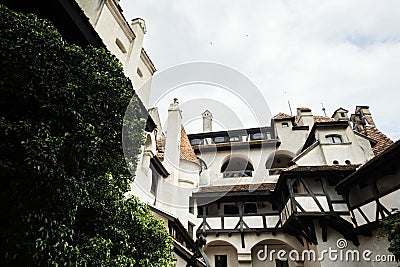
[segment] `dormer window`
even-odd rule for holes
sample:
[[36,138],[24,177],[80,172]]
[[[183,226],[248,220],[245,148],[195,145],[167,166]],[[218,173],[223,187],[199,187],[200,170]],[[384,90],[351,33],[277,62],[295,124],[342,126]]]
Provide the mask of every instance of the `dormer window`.
[[329,143],[343,143],[342,137],[339,135],[327,135],[326,137],[325,135],[326,142]]

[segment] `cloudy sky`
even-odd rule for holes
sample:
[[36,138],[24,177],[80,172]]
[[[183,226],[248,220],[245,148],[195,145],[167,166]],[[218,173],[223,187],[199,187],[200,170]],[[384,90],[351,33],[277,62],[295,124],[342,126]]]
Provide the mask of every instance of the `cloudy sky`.
[[[294,113],[296,107],[310,107],[315,115],[322,115],[321,102],[325,106],[327,115],[331,116],[337,108],[342,107],[353,113],[356,105],[368,105],[378,128],[395,140],[400,138],[400,88],[400,1],[322,1],[318,0],[292,1],[244,1],[186,0],[164,1],[148,0],[144,1],[122,0],[120,3],[127,21],[140,16],[145,20],[148,32],[145,37],[144,46],[159,72],[179,64],[198,61],[213,62],[228,66],[247,76],[261,91],[273,114],[280,112],[290,113],[287,102],[289,98]],[[190,101],[187,90],[183,97],[185,101]],[[193,98],[197,89],[193,89]]]

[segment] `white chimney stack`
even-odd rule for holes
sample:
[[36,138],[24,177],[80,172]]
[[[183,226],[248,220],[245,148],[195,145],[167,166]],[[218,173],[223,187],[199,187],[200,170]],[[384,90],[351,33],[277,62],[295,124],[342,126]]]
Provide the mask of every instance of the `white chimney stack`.
[[212,114],[209,110],[205,110],[202,114],[203,122],[203,132],[212,132]]

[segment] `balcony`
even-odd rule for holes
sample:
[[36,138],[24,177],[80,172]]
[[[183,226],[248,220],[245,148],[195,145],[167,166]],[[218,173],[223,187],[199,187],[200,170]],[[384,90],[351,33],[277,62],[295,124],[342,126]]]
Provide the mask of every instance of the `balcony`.
[[205,217],[203,217],[203,221],[198,228],[197,232],[204,233],[223,233],[246,232],[275,232],[281,228],[281,222],[279,212],[266,212],[268,213],[263,213],[239,215],[208,215]]

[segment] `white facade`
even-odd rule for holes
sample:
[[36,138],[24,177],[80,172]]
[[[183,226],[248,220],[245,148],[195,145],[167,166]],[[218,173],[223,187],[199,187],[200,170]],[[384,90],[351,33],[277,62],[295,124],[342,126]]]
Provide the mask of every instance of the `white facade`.
[[89,20],[109,51],[113,53],[123,65],[125,75],[130,78],[137,93],[145,106],[148,107],[151,79],[156,69],[143,47],[144,36],[147,30],[144,20],[137,18],[133,20],[128,24],[123,15],[122,10],[117,1],[111,0],[97,0],[93,1],[77,0],[77,2],[85,13]]
[[[118,2],[113,0],[98,0],[92,2],[77,0],[79,4],[105,45],[122,63],[125,74],[130,78],[137,93],[157,127],[146,133],[146,141],[139,159],[135,180],[131,187],[131,192],[160,213],[154,213],[165,221],[166,227],[183,227],[196,239],[195,235],[204,235],[208,239],[204,250],[212,266],[338,266],[363,266],[365,262],[339,262],[325,259],[313,261],[307,259],[280,261],[277,252],[318,253],[337,246],[336,241],[346,235],[348,248],[360,251],[370,250],[377,254],[388,255],[386,239],[377,239],[375,235],[350,234],[345,228],[356,229],[367,227],[383,217],[387,209],[399,207],[400,190],[390,190],[400,174],[398,168],[390,178],[386,176],[375,182],[380,195],[372,194],[368,202],[357,204],[368,189],[363,188],[346,176],[373,160],[380,143],[368,134],[375,125],[368,107],[359,105],[349,119],[348,110],[339,107],[330,118],[314,116],[309,108],[298,108],[295,117],[279,114],[271,121],[271,125],[257,129],[241,129],[231,132],[212,132],[212,112],[206,109],[203,115],[203,133],[187,136],[181,124],[182,116],[178,101],[174,100],[169,109],[166,129],[162,128],[157,107],[149,107],[151,79],[156,69],[142,46],[146,30],[145,22],[139,18],[127,23]],[[186,266],[192,252],[174,235],[176,266]],[[340,194],[335,191],[335,185],[349,179],[353,186],[342,186]],[[394,266],[397,264],[372,262],[369,266]],[[220,196],[206,202],[207,196]],[[276,254],[265,255],[265,249]],[[322,213],[327,219],[321,219]],[[191,242],[186,235],[186,242]]]
[[[307,256],[311,253],[318,255],[331,247],[335,250],[337,240],[347,233],[340,230],[340,224],[353,228],[358,226],[354,220],[361,222],[363,217],[354,210],[350,210],[345,196],[338,194],[330,184],[332,179],[337,179],[336,183],[375,157],[372,147],[377,144],[372,138],[354,130],[345,110],[340,108],[330,119],[313,116],[311,110],[299,109],[296,117],[284,117],[273,119],[271,127],[229,132],[212,132],[212,115],[210,111],[203,113],[204,133],[188,135],[199,163],[182,158],[181,112],[176,99],[170,106],[163,152],[163,164],[171,175],[167,178],[161,179],[155,199],[156,206],[177,216],[185,226],[191,224],[198,235],[205,235],[208,240],[204,250],[212,266],[252,266],[334,266],[360,266],[365,263],[336,262],[329,259],[303,259],[284,261],[280,261],[277,253],[262,259],[264,246],[276,253],[281,250]],[[357,234],[347,238],[349,249],[372,250],[376,254],[389,255],[387,240]],[[277,209],[275,200],[268,199],[260,200],[259,186],[273,186],[261,192],[269,192],[276,197],[280,195],[273,192],[283,190],[285,183],[281,181],[294,176],[299,175],[299,181],[305,177],[304,183],[294,184],[297,178],[293,180],[294,195],[283,203],[283,209]],[[296,234],[296,230],[290,228],[295,215],[302,214],[309,216],[317,214],[331,214],[330,220],[338,220],[338,225],[321,226],[322,221],[314,218],[304,227],[316,236],[309,237]],[[389,203],[388,208],[398,206],[399,191],[395,191],[378,199],[383,203]],[[207,194],[211,194],[220,193],[221,197],[205,204],[206,208],[202,202]],[[315,171],[327,177],[317,181],[308,177]],[[365,213],[372,219],[376,207],[369,207]],[[370,266],[396,266],[391,262],[373,264]],[[180,205],[159,204],[164,200]],[[227,211],[236,205],[238,213]],[[250,207],[257,207],[257,211],[245,211]],[[195,208],[189,209],[191,198]],[[161,152],[159,147],[153,154]],[[372,206],[373,202],[365,204]],[[335,175],[343,177],[339,179]]]

